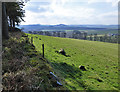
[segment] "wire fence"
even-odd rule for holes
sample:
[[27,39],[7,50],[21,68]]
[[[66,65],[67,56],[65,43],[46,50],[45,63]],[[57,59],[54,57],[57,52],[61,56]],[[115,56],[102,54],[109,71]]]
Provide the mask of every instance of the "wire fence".
[[[46,40],[46,42],[42,40],[43,38],[41,36],[29,35],[28,34],[29,42],[34,45],[36,50],[38,50],[36,51],[44,57],[42,58],[45,58],[49,61],[53,60],[52,59],[52,54],[51,53],[52,49],[48,47],[51,47],[51,44],[48,44]],[[48,54],[48,52],[49,52],[49,53]]]

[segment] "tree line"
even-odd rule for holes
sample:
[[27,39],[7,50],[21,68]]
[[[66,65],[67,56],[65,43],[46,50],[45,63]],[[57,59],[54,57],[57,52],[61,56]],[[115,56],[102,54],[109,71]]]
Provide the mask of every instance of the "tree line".
[[97,35],[97,33],[88,35],[87,32],[83,31],[73,30],[75,31],[71,31],[71,33],[66,31],[32,31],[34,32],[30,31],[29,32],[29,33],[43,35],[51,36],[58,37],[70,38],[79,39],[87,40],[94,41],[106,42],[113,43],[118,43],[118,34],[111,34]]
[[111,35],[107,34],[99,36],[96,34],[92,34],[90,35],[88,36],[90,37],[87,37],[88,40],[95,41],[107,42],[112,43],[118,43],[118,34],[109,34]]
[[3,38],[8,39],[9,38],[8,31],[14,31],[15,30],[16,31],[20,29],[16,28],[16,25],[18,25],[23,21],[24,21],[23,17],[25,17],[25,10],[23,10],[24,5],[25,7],[25,1],[29,1],[27,0],[26,0],[23,2],[24,1],[20,2],[2,2],[2,32]]
[[62,37],[66,38],[66,34],[68,34],[64,31],[35,31],[31,32],[33,31],[28,31],[28,33],[33,34],[45,35],[50,36],[58,37]]

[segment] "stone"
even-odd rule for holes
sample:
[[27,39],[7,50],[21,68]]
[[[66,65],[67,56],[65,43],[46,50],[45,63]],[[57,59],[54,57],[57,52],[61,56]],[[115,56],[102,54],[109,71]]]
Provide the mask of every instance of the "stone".
[[59,53],[63,54],[61,55],[66,55],[66,51],[65,53],[64,49],[61,48],[59,51]]
[[80,69],[84,71],[86,71],[85,66],[79,66]]
[[75,66],[73,63],[72,66]]
[[97,79],[97,81],[102,82],[104,82],[100,79]]

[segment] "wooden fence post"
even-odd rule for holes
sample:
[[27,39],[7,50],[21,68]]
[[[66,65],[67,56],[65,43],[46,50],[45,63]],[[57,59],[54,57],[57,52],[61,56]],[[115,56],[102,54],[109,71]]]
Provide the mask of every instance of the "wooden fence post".
[[29,38],[27,36],[26,41],[26,43],[29,43]]
[[31,44],[33,44],[33,37],[31,37]]
[[44,44],[42,44],[43,56],[44,59]]

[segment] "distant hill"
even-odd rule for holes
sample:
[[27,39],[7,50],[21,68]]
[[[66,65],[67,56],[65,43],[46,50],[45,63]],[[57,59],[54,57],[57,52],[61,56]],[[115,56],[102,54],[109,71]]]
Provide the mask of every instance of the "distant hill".
[[114,30],[115,31],[116,30],[117,31],[118,30],[118,26],[116,25],[67,25],[63,24],[55,25],[44,25],[36,24],[34,25],[23,25],[19,26],[19,28],[23,28],[24,33],[25,32],[32,31],[42,31],[40,30],[44,31],[43,30],[53,31],[57,31],[72,30],[84,30],[85,32],[85,30],[89,31],[90,30],[105,31],[109,31]]

